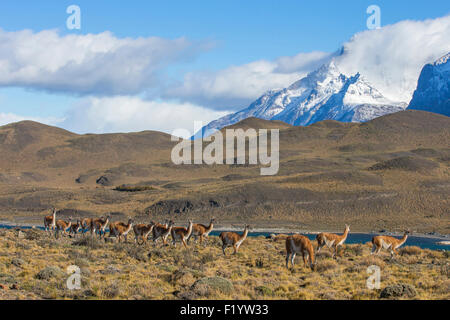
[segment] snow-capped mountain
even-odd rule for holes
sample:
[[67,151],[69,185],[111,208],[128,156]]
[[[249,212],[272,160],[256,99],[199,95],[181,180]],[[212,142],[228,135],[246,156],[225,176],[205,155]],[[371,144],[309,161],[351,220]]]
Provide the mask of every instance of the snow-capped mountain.
[[364,122],[383,115],[406,109],[407,103],[391,101],[384,96],[358,73],[352,76],[347,76],[340,72],[333,60],[284,89],[268,91],[254,102],[247,108],[236,113],[225,116],[217,120],[213,121],[203,128],[203,135],[206,136],[217,130],[240,121],[249,117],[255,117],[267,120],[280,120],[293,125],[300,125],[305,126],[318,121],[330,119],[348,122]]
[[433,63],[425,65],[422,70],[419,78],[417,88],[414,93],[411,101],[407,109],[423,110],[442,114],[450,117],[450,52]]

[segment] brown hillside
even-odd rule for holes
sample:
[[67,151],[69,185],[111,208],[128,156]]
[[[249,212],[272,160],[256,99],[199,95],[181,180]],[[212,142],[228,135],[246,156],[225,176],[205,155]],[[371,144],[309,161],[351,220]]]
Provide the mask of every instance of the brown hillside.
[[447,200],[450,196],[450,118],[432,113],[411,110],[384,116],[363,124],[325,121],[305,127],[294,127],[281,122],[249,118],[229,128],[280,128],[280,167],[276,176],[260,176],[260,165],[209,165],[202,164],[174,165],[170,157],[173,144],[167,134],[151,131],[128,133],[93,135],[80,135],[32,122],[23,122],[0,127],[0,212],[0,219],[41,223],[41,217],[51,206],[97,216],[112,211],[119,217],[133,216],[143,221],[164,219],[170,217],[182,223],[189,217],[206,222],[212,214],[225,226],[249,222],[256,226],[314,229],[341,230],[343,223],[350,223],[354,231],[370,231],[379,229],[402,230],[406,225],[415,230],[449,232],[450,219]]

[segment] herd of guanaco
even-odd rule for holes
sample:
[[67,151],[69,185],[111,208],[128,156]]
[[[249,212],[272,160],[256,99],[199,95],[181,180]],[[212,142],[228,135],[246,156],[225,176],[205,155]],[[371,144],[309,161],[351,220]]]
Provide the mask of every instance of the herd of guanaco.
[[[154,245],[160,239],[167,246],[169,234],[172,238],[172,243],[175,247],[177,242],[181,242],[186,249],[191,237],[196,241],[198,237],[201,244],[205,243],[214,227],[216,221],[213,217],[208,225],[196,224],[190,220],[187,227],[174,226],[174,220],[167,220],[162,224],[152,221],[148,224],[133,224],[133,219],[129,219],[127,223],[121,222],[112,222],[110,215],[98,218],[86,218],[73,223],[71,216],[68,221],[56,220],[57,209],[53,209],[52,215],[44,216],[44,230],[48,232],[55,231],[58,236],[61,231],[64,235],[75,236],[80,232],[90,232],[91,236],[98,234],[99,238],[104,238],[108,224],[110,237],[115,236],[120,243],[122,237],[127,243],[127,236],[133,228],[135,239],[135,243],[142,244],[146,243],[151,234]],[[345,229],[342,235],[323,232],[316,235],[317,247],[316,253],[311,241],[308,237],[299,234],[289,235],[271,235],[273,241],[284,240],[286,247],[286,267],[289,268],[289,261],[293,268],[296,254],[301,254],[305,266],[315,270],[315,254],[319,253],[325,245],[333,251],[332,257],[337,259],[338,248],[344,244],[350,231],[350,226],[345,224]],[[389,236],[373,236],[372,241],[372,249],[371,254],[378,254],[383,249],[389,251],[392,259],[397,252],[396,250],[405,243],[410,230],[404,232],[403,238],[399,239]],[[242,235],[235,232],[221,232],[219,236],[222,243],[222,251],[225,256],[225,248],[233,247],[233,254],[237,253],[241,245],[247,237],[250,229],[250,225],[245,225]]]

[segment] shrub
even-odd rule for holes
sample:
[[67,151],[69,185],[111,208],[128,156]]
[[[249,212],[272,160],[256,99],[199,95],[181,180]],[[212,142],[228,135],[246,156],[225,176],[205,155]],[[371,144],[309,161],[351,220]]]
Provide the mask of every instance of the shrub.
[[72,245],[80,246],[84,246],[88,247],[92,249],[98,249],[103,247],[104,245],[104,243],[98,238],[94,236],[86,236],[78,239],[73,242]]
[[255,288],[255,290],[259,295],[266,296],[273,296],[273,290],[265,286],[259,286]]
[[228,280],[224,278],[220,277],[207,277],[196,281],[191,288],[195,293],[201,296],[209,296],[218,293],[229,295],[233,293],[234,289],[233,284]]
[[55,266],[48,266],[37,273],[35,277],[38,279],[43,280],[50,280],[53,278],[59,278],[64,276],[65,274],[59,267]]
[[332,260],[324,260],[316,263],[315,267],[315,271],[320,272],[318,273],[323,272],[328,270],[332,270],[338,267],[338,265],[336,261]]
[[403,248],[401,248],[399,253],[401,256],[408,255],[419,255],[422,253],[422,249],[420,247],[414,246],[407,246]]

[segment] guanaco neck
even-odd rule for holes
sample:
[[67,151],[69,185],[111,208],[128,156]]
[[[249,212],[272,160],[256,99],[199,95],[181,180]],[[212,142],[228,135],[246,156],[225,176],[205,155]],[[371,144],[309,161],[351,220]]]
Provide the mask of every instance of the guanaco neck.
[[189,225],[187,231],[186,237],[189,237],[191,235],[193,228],[193,223],[191,222],[189,222]]
[[346,240],[347,237],[349,232],[349,229],[346,227],[343,234],[341,239]]
[[56,210],[53,210],[52,217],[52,225],[55,226],[56,224]]
[[132,227],[132,223],[130,220],[127,225],[126,233],[127,231],[128,233],[131,229]]
[[213,219],[212,221],[211,219],[210,224],[207,229],[206,232],[208,232],[212,231],[213,227]]
[[409,234],[405,233],[399,243],[399,245],[401,245],[405,243],[408,237],[408,235]]
[[247,226],[244,230],[244,231],[241,237],[240,236],[240,240],[245,240],[248,234],[248,229]]

